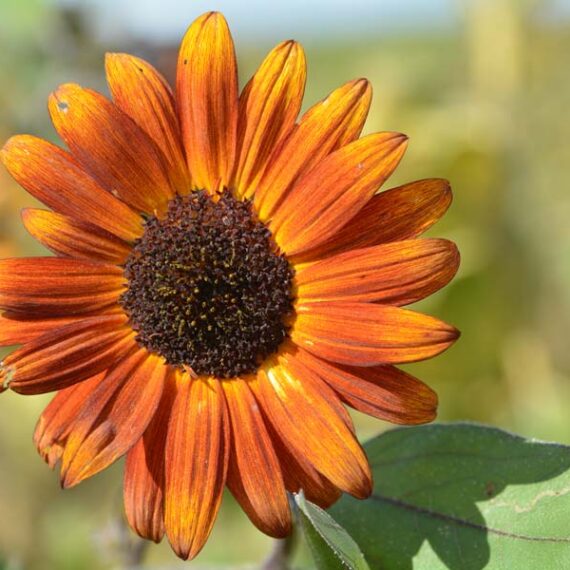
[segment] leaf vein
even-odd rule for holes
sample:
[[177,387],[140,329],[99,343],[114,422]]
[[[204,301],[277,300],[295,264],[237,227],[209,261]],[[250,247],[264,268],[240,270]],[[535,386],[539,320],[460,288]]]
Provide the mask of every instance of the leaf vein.
[[431,510],[427,508],[411,504],[395,498],[373,494],[370,498],[373,500],[390,504],[398,508],[402,508],[418,515],[426,516],[476,530],[482,532],[489,533],[508,538],[532,542],[570,543],[570,537],[555,537],[533,536],[518,534],[486,526],[452,515]]

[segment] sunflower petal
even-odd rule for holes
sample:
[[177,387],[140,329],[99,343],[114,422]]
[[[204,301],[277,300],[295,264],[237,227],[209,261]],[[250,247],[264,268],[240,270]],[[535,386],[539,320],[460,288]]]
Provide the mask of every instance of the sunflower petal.
[[73,428],[77,415],[84,405],[87,398],[103,379],[106,373],[101,373],[91,378],[59,391],[41,414],[34,433],[34,443],[39,453],[52,469],[60,458],[61,458],[67,437]]
[[307,499],[326,509],[335,502],[341,495],[341,491],[318,472],[308,458],[290,451],[287,444],[273,426],[264,412],[258,384],[265,381],[264,377],[265,373],[260,370],[261,380],[255,378],[248,383],[260,406],[265,422],[266,427],[279,460],[286,489],[290,492],[297,493],[302,489]]
[[96,181],[81,168],[69,153],[46,141],[29,135],[20,135],[11,138],[0,152],[0,156],[7,169],[17,182],[35,197],[54,210],[78,220],[96,225],[125,240],[132,241],[143,233],[142,218],[121,201],[99,186]]
[[229,450],[229,428],[226,407],[222,391],[217,380],[202,378],[192,380],[187,374],[178,377],[178,392],[173,406],[166,447],[165,525],[168,538],[177,555],[184,559],[192,559],[201,550],[211,531],[219,508],[226,479]]
[[190,190],[191,183],[182,146],[181,135],[172,92],[164,77],[151,65],[142,59],[127,54],[107,53],[105,61],[108,84],[115,104],[135,121],[154,141],[162,152],[166,160],[167,168],[173,188],[183,195]]
[[85,318],[85,315],[79,315],[63,317],[47,318],[36,318],[35,311],[29,314],[8,312],[0,315],[0,346],[9,346],[26,343],[48,332]]
[[214,191],[229,184],[234,165],[236,145],[238,102],[237,67],[233,42],[226,20],[220,13],[210,12],[201,16],[191,25],[184,38],[180,50],[177,71],[177,102],[188,163],[195,187]]
[[124,278],[122,270],[114,265],[52,257],[40,257],[38,258],[12,258],[0,260],[0,308],[15,312],[34,313],[39,316],[65,316],[69,314],[88,313],[110,306],[116,303],[124,289]]
[[459,265],[459,252],[452,242],[442,239],[418,239],[398,242],[345,252],[307,266],[303,266],[296,271],[297,295],[301,301],[329,300],[362,301],[379,301],[386,304],[405,305],[427,297],[447,284],[455,274]]
[[127,454],[124,475],[124,501],[126,517],[131,527],[139,536],[159,543],[164,535],[164,488],[165,450],[169,419],[176,392],[176,388],[173,373],[169,373],[165,381],[163,394],[157,410],[143,436]]
[[298,362],[293,352],[283,352],[278,358],[271,360],[263,373],[258,374],[257,389],[260,402],[273,427],[294,454],[308,459],[319,473],[340,489],[360,498],[366,498],[371,493],[371,476],[366,456],[351,431],[339,415],[337,406],[331,404],[328,397],[332,391],[325,398],[320,389],[324,384],[310,369]]
[[156,447],[147,450],[145,439],[141,438],[127,453],[126,457],[124,475],[124,503],[125,513],[130,526],[140,537],[158,543],[163,539],[164,532],[163,493],[164,450]]
[[368,82],[362,78],[348,83],[335,90],[325,99],[308,110],[301,119],[299,124],[285,141],[273,158],[270,166],[265,172],[255,193],[254,203],[261,219],[266,220],[270,218],[296,180],[302,175],[308,172],[330,153],[355,139],[363,126],[371,100],[371,90]]
[[[114,393],[108,400],[99,417],[91,415],[78,420],[78,424],[84,421],[84,428],[77,431],[85,433],[85,437],[79,441],[74,430],[71,434],[62,458],[62,482],[65,489],[74,486],[106,468],[129,450],[142,436],[156,411],[162,395],[165,377],[168,369],[160,357],[152,355],[146,356],[146,350],[141,350],[145,355],[142,363],[122,380],[112,378]],[[104,396],[99,398],[99,392],[106,394],[109,380],[105,379],[100,385],[101,389],[92,395],[95,400],[104,401]],[[100,439],[94,435],[102,425],[110,434],[109,438]],[[86,406],[90,414],[93,406]]]
[[353,250],[390,242],[405,240],[417,237],[438,221],[448,208],[452,200],[452,194],[448,181],[441,179],[427,179],[406,184],[377,194],[351,219],[335,234],[325,242],[299,256],[298,261],[309,261]]
[[239,102],[237,168],[233,186],[241,196],[252,198],[260,178],[272,153],[280,141],[293,127],[300,111],[304,92],[306,76],[306,62],[303,49],[297,42],[287,41],[280,44],[270,52],[241,94]]
[[308,459],[300,455],[296,455],[289,451],[288,446],[275,431],[268,422],[268,426],[275,449],[279,459],[286,488],[289,492],[296,493],[302,490],[308,500],[324,508],[328,508],[338,500],[341,495],[341,491],[318,472]]
[[308,174],[297,182],[283,203],[276,211],[270,226],[280,247],[289,255],[293,255],[313,247],[331,237],[349,219],[362,209],[377,190],[392,173],[401,159],[407,146],[407,137],[397,133],[377,133],[363,138],[343,147],[326,158]]
[[259,408],[246,380],[237,379],[222,382],[231,421],[231,450],[228,473],[228,486],[252,522],[264,533],[277,538],[282,538],[288,535],[291,529],[291,515],[280,465],[271,440],[266,428]]
[[293,342],[315,355],[330,361],[349,365],[368,366],[414,362],[432,357],[446,350],[459,337],[459,332],[453,327],[433,317],[392,306],[345,302],[307,302],[297,306],[297,317],[292,335]]
[[48,106],[55,128],[80,164],[109,192],[119,197],[137,211],[151,213],[163,208],[173,194],[165,169],[163,155],[147,134],[128,116],[102,95],[92,90],[83,88],[75,84],[66,84],[61,86],[50,96]]
[[324,380],[338,393],[345,403],[361,412],[398,424],[420,424],[432,421],[436,416],[438,400],[436,393],[424,383],[403,371],[389,365],[370,367],[352,367],[332,364],[322,360],[301,349],[297,354],[297,358]]
[[[70,462],[76,455],[79,448],[92,433],[96,431],[103,421],[97,421],[132,373],[136,373],[141,364],[145,359],[146,354],[144,350],[139,348],[133,343],[128,351],[115,361],[102,375],[101,379],[86,396],[76,413],[75,417],[64,446],[62,472],[62,484],[64,472],[68,467]],[[98,432],[99,436],[106,434],[112,437],[111,430],[107,429],[108,425],[106,424]]]
[[126,325],[126,317],[122,315],[109,315],[105,316],[90,317],[43,334],[7,356],[0,367],[0,384],[8,384],[11,389],[22,394],[37,394],[59,390],[84,380],[109,368],[135,345],[132,332]]
[[129,245],[124,241],[104,230],[89,223],[81,222],[58,213],[34,208],[27,208],[22,211],[22,218],[24,225],[30,234],[46,247],[58,254],[81,259],[107,262],[117,264],[122,264],[128,256],[130,251]]

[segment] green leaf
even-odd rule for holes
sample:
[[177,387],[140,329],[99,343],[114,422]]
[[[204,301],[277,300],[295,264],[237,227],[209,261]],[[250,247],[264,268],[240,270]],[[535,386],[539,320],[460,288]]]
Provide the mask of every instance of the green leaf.
[[397,429],[383,434],[365,445],[374,473],[375,484],[372,497],[364,502],[346,496],[330,509],[330,513],[358,543],[373,570],[480,570],[484,568],[488,570],[561,570],[570,568],[570,447],[525,439],[493,428],[467,424],[451,424]]
[[346,531],[325,511],[319,507],[307,501],[302,493],[295,495],[295,502],[298,508],[298,513],[304,536],[307,542],[316,565],[319,570],[361,570],[370,570],[358,546]]

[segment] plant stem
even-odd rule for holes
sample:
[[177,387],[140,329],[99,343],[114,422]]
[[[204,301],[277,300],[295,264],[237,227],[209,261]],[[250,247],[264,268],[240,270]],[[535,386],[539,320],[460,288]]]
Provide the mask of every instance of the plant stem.
[[290,560],[292,557],[296,541],[294,531],[289,536],[284,539],[275,539],[273,546],[273,548],[268,557],[261,565],[260,570],[291,570]]

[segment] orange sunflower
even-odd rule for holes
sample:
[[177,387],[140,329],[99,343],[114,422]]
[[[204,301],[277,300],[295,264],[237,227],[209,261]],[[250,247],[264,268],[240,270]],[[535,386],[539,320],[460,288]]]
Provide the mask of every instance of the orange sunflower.
[[141,536],[159,542],[165,533],[180,558],[195,557],[211,532],[226,484],[257,528],[274,537],[286,536],[292,527],[287,492],[303,490],[310,500],[326,508],[344,492],[363,499],[371,492],[371,472],[344,405],[395,423],[416,424],[433,420],[438,402],[433,390],[393,365],[421,360],[442,352],[457,339],[459,331],[435,318],[400,308],[438,291],[455,274],[460,256],[449,240],[416,238],[444,213],[452,199],[448,183],[438,179],[419,181],[376,194],[402,158],[408,139],[400,133],[382,132],[359,138],[372,98],[367,80],[349,81],[299,118],[306,76],[304,51],[294,40],[281,43],[270,53],[240,95],[233,42],[224,17],[208,12],[191,24],[180,49],[175,96],[162,76],[149,63],[125,54],[109,54],[105,64],[113,103],[95,91],[67,83],[49,97],[49,114],[68,151],[29,135],[15,136],[2,148],[2,160],[14,179],[52,210],[25,209],[22,220],[30,233],[57,256],[0,261],[0,345],[23,345],[5,358],[0,371],[1,388],[27,395],[58,391],[40,418],[34,437],[38,450],[51,467],[60,461],[62,486],[72,487],[125,455],[124,502],[129,525]]

